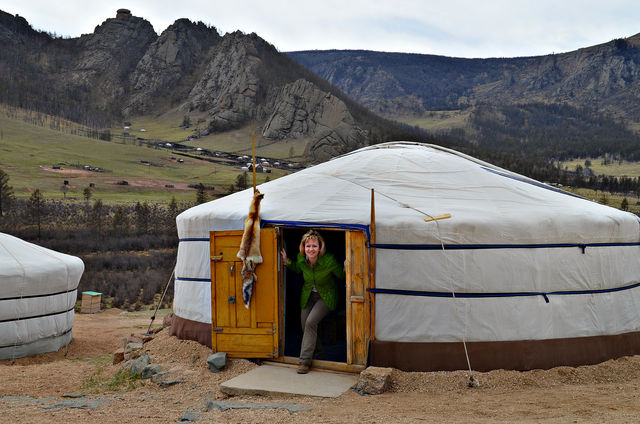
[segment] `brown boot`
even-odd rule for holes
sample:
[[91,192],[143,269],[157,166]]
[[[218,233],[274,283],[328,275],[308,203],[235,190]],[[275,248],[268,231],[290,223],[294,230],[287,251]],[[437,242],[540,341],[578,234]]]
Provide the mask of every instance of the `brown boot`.
[[302,363],[298,365],[297,372],[299,374],[307,374],[310,370],[310,366]]

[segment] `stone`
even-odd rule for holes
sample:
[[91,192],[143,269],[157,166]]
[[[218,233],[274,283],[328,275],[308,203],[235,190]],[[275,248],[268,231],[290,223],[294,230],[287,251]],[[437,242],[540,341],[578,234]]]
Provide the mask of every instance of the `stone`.
[[128,343],[125,345],[124,351],[125,353],[136,350],[139,350],[143,348],[143,344],[141,340],[140,342],[136,342]]
[[124,361],[124,348],[120,348],[113,352],[113,362],[112,362],[114,365]]
[[226,366],[226,362],[227,356],[226,352],[218,352],[208,356],[206,361],[207,361],[210,371],[215,373],[219,372]]
[[385,392],[389,387],[392,368],[376,367],[369,367],[360,373],[359,379],[354,390],[369,394],[380,394]]
[[151,380],[152,382],[160,384],[164,379],[165,381],[167,374],[168,376],[168,372],[164,371],[166,372],[159,372],[151,377]]
[[185,379],[181,377],[177,377],[175,378],[166,379],[161,379],[161,380],[157,382],[160,386],[165,387],[166,387],[180,383],[184,382],[186,380]]
[[247,402],[225,401],[206,401],[205,411],[211,411],[218,408],[221,411],[225,411],[233,409],[267,410],[272,409],[286,409],[292,414],[297,412],[308,411],[312,410],[312,408],[295,404],[285,403],[261,403]]
[[196,412],[185,412],[180,419],[180,422],[195,422],[200,416],[200,414]]
[[145,379],[151,378],[162,370],[162,366],[159,364],[147,364],[142,371],[142,378]]
[[131,335],[126,338],[126,342],[125,345],[129,343],[143,343],[143,336],[140,335],[130,334]]
[[143,346],[142,342],[138,343],[127,343],[124,349],[124,358],[125,360],[138,358],[142,353]]
[[150,364],[150,359],[148,355],[145,353],[135,360],[131,366],[131,370],[130,368],[132,374],[141,374],[145,367]]

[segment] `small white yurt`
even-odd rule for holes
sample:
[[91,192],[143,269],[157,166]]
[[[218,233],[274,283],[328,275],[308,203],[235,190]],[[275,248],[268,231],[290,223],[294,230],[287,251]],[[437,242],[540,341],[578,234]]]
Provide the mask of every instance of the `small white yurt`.
[[72,339],[72,328],[74,320],[74,308],[77,296],[77,287],[84,269],[84,265],[81,259],[45,248],[6,234],[0,233],[0,360],[12,359],[55,351],[68,344]]
[[294,277],[284,270],[278,252],[284,247],[290,256],[296,253],[301,234],[308,228],[319,229],[327,241],[328,249],[346,263],[343,303],[336,317],[345,352],[334,361],[347,367],[390,366],[405,370],[503,369],[528,369],[597,363],[612,358],[640,353],[640,221],[636,215],[592,202],[446,148],[409,142],[394,142],[367,147],[258,186],[264,197],[260,206],[262,262],[258,267],[258,278],[249,309],[242,305],[239,259],[235,256],[253,193],[250,189],[189,209],[177,217],[179,245],[175,274],[174,323],[171,331],[179,337],[194,339],[232,355],[295,361],[299,318],[290,300],[296,298]]

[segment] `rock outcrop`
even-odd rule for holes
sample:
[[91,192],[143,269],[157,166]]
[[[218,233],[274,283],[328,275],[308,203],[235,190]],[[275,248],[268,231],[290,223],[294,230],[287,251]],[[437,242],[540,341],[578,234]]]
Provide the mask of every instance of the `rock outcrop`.
[[300,79],[283,87],[274,108],[263,129],[263,137],[272,139],[297,138],[305,136],[311,136],[312,140],[307,146],[305,154],[320,162],[331,157],[354,149],[362,145],[366,137],[365,131],[359,128],[343,101],[333,95],[320,90],[313,83]]
[[201,70],[211,49],[220,42],[221,38],[216,29],[200,22],[196,24],[186,19],[179,19],[165,30],[148,48],[145,54],[137,64],[135,71],[130,75],[130,82],[132,89],[130,100],[123,112],[125,116],[146,113],[157,108],[167,96],[160,96],[168,93],[168,97],[176,99],[184,98],[191,87],[187,84]]
[[236,127],[250,119],[261,119],[263,114],[258,113],[258,91],[261,84],[266,84],[266,81],[261,81],[259,74],[259,69],[262,62],[259,56],[259,48],[262,40],[258,40],[258,36],[247,36],[239,32],[225,35],[225,36],[199,79],[193,87],[182,109],[208,111],[211,122],[210,126],[213,131],[222,131]]
[[123,78],[133,71],[136,65],[145,53],[148,47],[157,37],[152,25],[144,19],[132,15],[119,18],[110,18],[96,28],[93,34],[84,35],[77,39],[73,48],[79,52],[74,58],[69,72],[63,74],[61,79],[72,85],[78,85],[90,91],[97,104],[104,108],[109,107],[111,103],[122,98],[128,90],[127,84],[123,84]]

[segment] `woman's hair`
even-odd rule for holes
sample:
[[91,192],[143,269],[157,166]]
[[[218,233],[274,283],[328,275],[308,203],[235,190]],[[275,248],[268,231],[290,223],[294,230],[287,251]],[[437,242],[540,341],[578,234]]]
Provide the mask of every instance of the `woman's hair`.
[[319,250],[318,257],[322,257],[326,252],[325,243],[323,238],[317,231],[313,230],[309,230],[308,232],[303,235],[299,246],[299,250],[302,255],[305,256],[305,245],[308,240],[313,239],[317,240],[319,245]]

